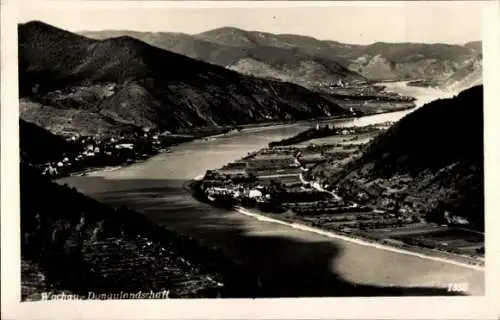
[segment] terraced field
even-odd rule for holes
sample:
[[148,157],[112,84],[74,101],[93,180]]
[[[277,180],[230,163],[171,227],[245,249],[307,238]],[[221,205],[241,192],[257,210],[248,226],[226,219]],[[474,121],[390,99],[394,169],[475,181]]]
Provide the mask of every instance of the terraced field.
[[[344,129],[341,135],[334,135],[283,146],[275,146],[264,148],[223,167],[221,172],[229,173],[231,168],[253,174],[261,185],[273,185],[280,190],[279,195],[275,195],[282,208],[281,213],[265,213],[286,220],[295,221],[323,229],[379,241],[399,247],[412,246],[419,251],[431,249],[454,255],[459,259],[481,263],[481,259],[484,255],[484,234],[464,229],[433,224],[403,215],[397,211],[383,211],[376,208],[363,206],[354,199],[348,200],[340,199],[324,188],[331,190],[331,186],[321,186],[313,181],[308,181],[304,178],[310,168],[324,162],[336,163],[339,169],[357,155],[364,145],[384,129],[379,126],[374,126],[359,130]],[[250,189],[256,184],[244,186]]]

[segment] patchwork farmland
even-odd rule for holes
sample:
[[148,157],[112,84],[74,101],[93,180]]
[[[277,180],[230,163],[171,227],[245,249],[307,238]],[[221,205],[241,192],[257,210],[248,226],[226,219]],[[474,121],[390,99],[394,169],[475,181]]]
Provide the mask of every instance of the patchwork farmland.
[[[307,181],[307,174],[311,168],[325,162],[334,163],[339,171],[351,160],[359,156],[365,144],[386,128],[379,126],[372,126],[352,129],[344,129],[339,133],[309,140],[288,139],[289,143],[281,141],[213,171],[209,172],[198,185],[201,190],[200,194],[210,194],[208,201],[219,203],[240,204],[248,208],[256,207],[264,214],[287,221],[296,222],[330,231],[383,243],[392,246],[410,248],[416,251],[424,251],[429,254],[449,257],[470,263],[482,265],[484,255],[484,234],[461,226],[445,225],[431,223],[403,213],[397,210],[384,210],[371,206],[367,206],[357,199],[343,199],[335,194],[335,187],[322,184],[318,181]],[[218,197],[218,193],[225,194],[223,198]]]

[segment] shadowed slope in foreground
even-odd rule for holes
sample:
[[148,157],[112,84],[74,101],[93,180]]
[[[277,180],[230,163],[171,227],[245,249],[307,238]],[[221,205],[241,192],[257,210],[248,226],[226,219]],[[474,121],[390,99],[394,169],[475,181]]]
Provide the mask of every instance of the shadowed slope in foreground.
[[76,294],[86,298],[90,292],[97,295],[101,294],[161,292],[168,291],[171,298],[237,296],[254,292],[255,283],[251,280],[253,276],[224,258],[218,251],[208,247],[203,247],[195,240],[169,231],[152,223],[136,212],[122,208],[117,210],[84,196],[73,189],[58,185],[39,175],[23,164],[21,170],[21,222],[22,300],[39,300],[43,292],[57,294],[63,292]]

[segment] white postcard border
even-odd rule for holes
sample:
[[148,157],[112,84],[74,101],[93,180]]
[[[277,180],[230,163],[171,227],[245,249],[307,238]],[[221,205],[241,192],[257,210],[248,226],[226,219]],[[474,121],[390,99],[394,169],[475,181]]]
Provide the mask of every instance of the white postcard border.
[[[500,51],[499,52],[500,8],[497,1],[483,1],[484,9],[483,41],[485,105],[485,161],[486,253],[486,295],[482,297],[460,297],[336,298],[266,299],[226,299],[212,300],[204,299],[182,300],[62,301],[29,302],[19,303],[20,296],[19,203],[18,104],[17,45],[17,0],[2,0],[1,17],[1,77],[1,106],[1,185],[2,301],[2,318],[13,319],[46,318],[54,319],[71,318],[85,319],[106,318],[134,319],[138,318],[157,319],[270,319],[418,319],[488,319],[498,317],[500,303],[498,285],[500,281],[498,274],[500,253],[499,238],[500,216],[495,209],[500,207],[498,188],[500,184],[499,119],[500,84],[498,80]],[[114,1],[31,1],[29,5],[84,6],[133,8],[139,6],[170,7],[229,7],[240,6],[253,7],[366,5],[367,2],[262,2],[240,2],[224,1],[218,2]],[[377,6],[411,5],[411,2],[377,2]],[[463,1],[455,5],[478,5]]]

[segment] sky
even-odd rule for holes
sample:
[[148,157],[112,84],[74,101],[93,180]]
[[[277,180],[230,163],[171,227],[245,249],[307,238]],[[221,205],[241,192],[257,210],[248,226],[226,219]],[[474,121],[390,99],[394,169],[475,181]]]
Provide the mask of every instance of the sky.
[[123,30],[177,32],[193,34],[225,26],[237,27],[245,30],[306,35],[325,40],[333,40],[354,44],[367,44],[377,42],[417,42],[462,44],[469,41],[481,40],[481,26],[482,8],[481,3],[455,1],[427,3],[382,2],[357,4],[334,2],[330,4],[324,2],[313,5],[306,3],[265,3],[261,2],[235,4],[229,2],[213,4],[188,2],[183,4],[162,2],[112,1],[47,1],[42,4],[35,1],[23,0],[18,10],[19,22],[39,20],[70,31],[111,30]]

